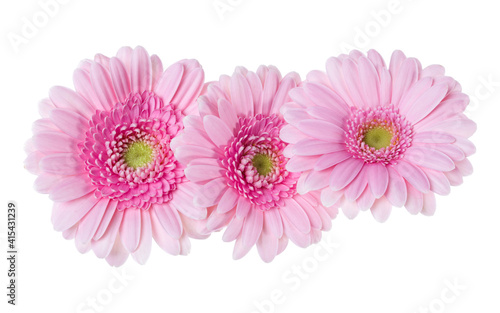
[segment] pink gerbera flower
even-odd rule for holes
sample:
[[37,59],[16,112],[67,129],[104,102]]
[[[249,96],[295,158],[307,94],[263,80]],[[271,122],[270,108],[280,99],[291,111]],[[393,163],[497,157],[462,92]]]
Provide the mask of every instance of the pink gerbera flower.
[[53,87],[50,91],[50,98],[40,102],[41,119],[34,123],[34,135],[28,146],[30,152],[25,162],[27,169],[36,174],[35,189],[42,193],[47,193],[54,202],[52,220],[55,230],[61,231],[66,239],[74,239],[78,250],[83,253],[92,249],[99,258],[106,258],[110,265],[118,266],[124,263],[130,253],[138,263],[145,263],[150,253],[152,238],[166,251],[174,255],[187,254],[190,247],[188,236],[200,237],[194,229],[198,225],[193,219],[203,219],[206,215],[206,209],[192,204],[193,188],[184,175],[184,169],[176,160],[170,147],[170,143],[183,127],[182,118],[187,114],[196,112],[196,99],[203,87],[204,72],[196,60],[185,60],[174,64],[164,71],[160,59],[155,55],[150,57],[143,47],[133,49],[126,47],[119,50],[116,57],[109,58],[98,54],[93,61],[85,59],[74,73],[75,91],[62,87]]
[[300,192],[322,189],[321,202],[326,206],[342,207],[343,212],[350,218],[354,218],[360,210],[370,210],[378,221],[386,221],[393,206],[405,206],[409,213],[431,215],[435,212],[435,194],[444,195],[450,193],[450,185],[462,184],[462,177],[472,173],[472,167],[467,157],[475,152],[474,145],[467,139],[476,131],[476,125],[463,114],[469,100],[468,96],[462,93],[460,85],[453,79],[444,75],[444,67],[434,64],[423,69],[417,59],[407,57],[400,51],[395,51],[388,69],[379,54],[371,49],[366,56],[358,51],[327,60],[326,73],[312,70],[303,86],[289,92],[293,102],[283,108],[284,118],[290,123],[281,130],[281,139],[291,144],[287,169],[292,172],[303,172],[297,187]]
[[207,233],[227,227],[223,236],[224,241],[236,240],[233,256],[236,260],[242,257],[256,244],[259,254],[264,261],[269,262],[285,249],[289,238],[297,245],[305,247],[320,240],[322,230],[331,228],[331,219],[337,215],[337,208],[325,209],[319,204],[319,192],[301,195],[296,192],[296,186],[300,173],[291,173],[285,169],[288,159],[283,155],[287,145],[279,137],[279,131],[286,124],[278,112],[288,98],[288,91],[300,83],[300,77],[294,73],[289,74],[282,78],[277,68],[261,66],[256,73],[238,67],[233,76],[221,76],[220,80],[209,85],[206,93],[199,98],[199,107],[201,116],[188,116],[185,120],[185,130],[174,141],[176,159],[186,166],[185,172],[188,179],[201,186],[194,199],[196,205],[210,208],[206,226]]

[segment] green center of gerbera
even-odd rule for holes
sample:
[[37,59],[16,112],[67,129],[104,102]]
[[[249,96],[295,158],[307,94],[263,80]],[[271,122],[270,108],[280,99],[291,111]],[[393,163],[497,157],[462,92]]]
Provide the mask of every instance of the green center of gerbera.
[[273,163],[269,155],[265,154],[257,154],[253,157],[252,162],[253,166],[254,166],[259,174],[265,176],[270,173],[273,168]]
[[381,127],[377,127],[375,128],[369,129],[365,134],[363,140],[368,146],[377,149],[377,150],[383,148],[390,146],[393,135],[390,131],[385,128]]
[[125,153],[124,158],[126,165],[135,169],[142,167],[148,164],[153,158],[153,149],[147,144],[141,141],[136,141],[130,145]]

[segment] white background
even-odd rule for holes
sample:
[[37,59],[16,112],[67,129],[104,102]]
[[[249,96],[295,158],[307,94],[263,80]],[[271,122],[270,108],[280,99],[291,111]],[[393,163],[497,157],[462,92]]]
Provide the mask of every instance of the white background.
[[[40,4],[35,0],[3,1],[0,6],[2,29],[0,40],[0,117],[1,217],[2,247],[0,268],[1,312],[244,312],[258,312],[258,303],[264,305],[260,312],[377,312],[392,313],[437,312],[500,312],[500,271],[499,148],[500,53],[498,8],[489,0],[462,1],[408,0],[321,1],[261,0],[220,0],[232,4],[232,10],[220,15],[214,7],[214,0],[178,1],[126,1],[68,0],[44,22]],[[52,229],[50,221],[51,201],[31,188],[35,177],[23,169],[23,144],[31,135],[31,123],[38,118],[37,104],[54,84],[72,87],[72,73],[80,60],[101,53],[111,56],[123,45],[140,45],[161,57],[166,66],[182,58],[197,58],[204,66],[207,80],[215,80],[222,73],[230,74],[238,64],[254,70],[261,64],[274,64],[284,73],[295,70],[304,78],[309,69],[323,69],[327,57],[340,54],[342,43],[364,50],[376,48],[387,61],[394,49],[401,49],[409,56],[418,57],[424,66],[435,63],[445,65],[448,74],[457,79],[473,100],[467,114],[479,125],[473,138],[478,152],[471,159],[476,171],[462,186],[453,188],[450,196],[438,198],[438,208],[434,217],[412,216],[403,209],[395,209],[386,224],[378,224],[367,212],[352,221],[340,215],[334,222],[332,231],[324,235],[327,241],[339,244],[331,255],[315,246],[302,250],[292,245],[271,264],[262,263],[254,249],[241,261],[232,261],[232,244],[221,242],[221,233],[203,241],[195,241],[189,257],[171,257],[155,246],[147,264],[141,267],[130,260],[118,271],[129,277],[122,285],[107,263],[90,253],[80,256],[73,244]],[[7,200],[16,200],[19,206],[19,274],[18,307],[6,306],[5,217]],[[17,47],[10,42],[9,34],[21,35],[23,25],[35,16],[40,18],[38,30]],[[447,285],[455,282],[466,288],[452,293]],[[277,303],[270,305],[271,293],[282,293]],[[294,268],[310,272],[300,277],[293,273]],[[97,311],[86,303],[97,298]],[[315,250],[323,254],[321,260],[315,259]]]

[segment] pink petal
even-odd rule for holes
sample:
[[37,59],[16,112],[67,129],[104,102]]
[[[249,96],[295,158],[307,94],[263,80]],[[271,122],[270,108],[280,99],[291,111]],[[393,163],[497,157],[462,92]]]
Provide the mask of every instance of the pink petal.
[[131,69],[131,88],[133,92],[137,93],[141,93],[145,91],[150,89],[152,81],[151,62],[149,55],[143,47],[139,46],[134,49],[132,54]]
[[285,142],[295,144],[301,140],[312,139],[306,135],[299,130],[295,127],[291,125],[285,125],[280,131],[280,138]]
[[305,234],[311,231],[311,225],[309,219],[303,209],[296,201],[292,199],[285,200],[285,206],[280,209],[281,214],[289,220],[297,229],[299,231]]
[[136,250],[140,241],[141,233],[141,209],[129,208],[124,210],[124,214],[122,222],[119,231],[120,235],[123,245],[127,251],[131,253]]
[[92,85],[100,102],[103,106],[105,110],[110,110],[118,102],[119,102],[116,96],[109,73],[98,63],[93,63],[91,69],[91,79]]
[[94,236],[98,228],[102,218],[105,212],[110,200],[108,199],[101,199],[80,221],[76,235],[76,240],[82,243],[89,243]]
[[128,97],[131,91],[131,86],[129,76],[125,67],[121,61],[118,58],[114,57],[110,61],[110,70],[111,78],[113,86],[118,98],[123,101]]
[[300,247],[304,248],[308,247],[311,243],[311,239],[310,234],[309,232],[305,233],[304,233],[300,231],[284,216],[283,215],[284,232],[287,237],[295,244]]
[[235,216],[234,216],[230,223],[228,225],[224,233],[222,238],[224,242],[229,242],[234,240],[240,235],[242,227],[243,227],[244,218],[239,218]]
[[70,110],[66,109],[58,109],[60,108],[51,110],[49,114],[50,118],[54,124],[56,126],[68,135],[76,139],[81,140],[85,139],[85,133],[89,127],[88,120],[83,117],[79,114]]
[[327,170],[317,171],[310,171],[306,178],[304,182],[304,186],[308,191],[312,191],[322,189],[328,186],[329,184],[329,179],[331,171],[328,168]]
[[450,183],[449,182],[445,175],[441,172],[428,169],[424,171],[429,180],[430,184],[430,189],[431,191],[440,195],[448,195],[451,191]]
[[335,166],[331,173],[330,180],[330,188],[335,191],[341,190],[351,183],[352,181],[358,174],[364,166],[364,162],[357,159],[350,158],[342,162]]
[[304,83],[304,90],[306,94],[312,102],[319,106],[325,107],[333,111],[341,118],[343,118],[349,115],[350,111],[348,106],[343,99],[336,94],[332,90],[325,86],[319,84],[313,83]]
[[371,208],[376,200],[374,196],[369,187],[366,187],[366,188],[361,195],[356,201],[358,210],[365,211]]
[[294,156],[288,161],[286,165],[286,169],[291,172],[300,172],[312,169],[314,166],[314,161],[318,158],[315,156]]
[[34,188],[37,192],[45,194],[47,194],[51,192],[53,186],[61,179],[61,176],[57,175],[52,175],[44,173],[41,173],[36,179],[34,183]]
[[53,207],[51,219],[55,230],[60,231],[66,230],[74,225],[89,212],[100,199],[95,198],[93,194],[88,194],[86,195],[74,200],[65,202],[56,202]]
[[407,192],[408,190],[407,198],[405,206],[408,212],[414,215],[420,213],[422,209],[423,205],[423,194],[419,191],[414,188],[409,184],[407,184]]
[[274,208],[267,211],[265,211],[265,221],[266,229],[267,229],[278,238],[281,238],[283,235],[283,224],[280,212],[280,209],[276,208]]
[[368,174],[368,170],[369,166],[364,166],[363,168],[352,182],[345,188],[344,193],[346,199],[350,201],[354,201],[358,199],[366,188],[366,185],[367,187],[369,181],[367,176]]
[[330,207],[337,203],[342,197],[343,196],[343,192],[338,191],[334,191],[329,188],[326,188],[322,190],[321,195],[321,200],[322,204],[326,207]]
[[256,209],[252,209],[247,216],[244,223],[242,230],[241,237],[243,246],[250,247],[254,245],[257,241],[262,231],[263,225],[263,211]]
[[197,67],[190,71],[185,70],[185,74],[181,81],[176,93],[171,102],[178,109],[182,111],[187,110],[191,106],[196,106],[196,101],[203,87],[204,77],[204,72],[201,67]]
[[358,60],[358,67],[360,78],[361,86],[364,93],[364,98],[366,102],[369,107],[374,107],[380,104],[379,100],[379,96],[380,84],[379,77],[376,69],[374,65],[370,62],[368,58],[364,57],[360,57]]
[[311,139],[309,140],[302,140],[293,146],[293,150],[296,155],[304,156],[317,155],[321,155],[329,153],[337,152],[345,150],[345,144],[337,143],[333,143]]
[[288,98],[288,92],[292,89],[296,87],[296,83],[294,79],[290,77],[285,77],[281,82],[273,100],[272,105],[270,110],[270,114],[274,114],[279,113],[280,108],[284,105]]
[[248,216],[249,212],[252,208],[252,204],[246,199],[242,197],[239,197],[238,202],[236,209],[236,216],[239,218],[243,218],[247,216]]
[[57,86],[51,88],[49,92],[49,96],[54,105],[58,108],[62,108],[74,111],[79,113],[86,118],[90,118],[95,112],[95,108],[90,105],[85,99],[72,90],[65,87]]
[[371,208],[371,212],[375,219],[379,222],[385,222],[388,218],[391,212],[392,206],[390,202],[384,197],[381,198],[376,200]]
[[354,219],[359,213],[360,208],[359,210],[358,204],[354,201],[349,201],[345,200],[341,206],[342,211],[346,217],[350,219]]
[[226,226],[231,220],[234,215],[234,212],[219,213],[219,212],[214,210],[207,219],[206,222],[206,229],[211,232],[213,231],[217,231]]
[[387,190],[385,194],[387,199],[393,206],[400,207],[404,206],[406,202],[407,198],[407,193],[406,184],[404,180],[397,172],[393,167],[388,167],[389,179]]
[[225,213],[230,211],[234,209],[237,203],[240,195],[231,188],[228,188],[220,200],[220,201],[217,207],[217,212],[221,213]]
[[436,201],[435,197],[433,193],[426,193],[428,194],[424,194],[422,211],[421,212],[423,215],[430,216],[434,215],[436,208]]
[[257,112],[266,115],[271,114],[270,110],[280,83],[281,77],[280,73],[275,69],[271,68],[271,70],[266,69],[267,73],[264,80],[262,74],[264,67],[259,67],[259,69],[257,72],[263,82],[262,105],[262,112]]
[[124,264],[128,258],[129,254],[128,252],[123,245],[118,235],[110,252],[106,257],[106,261],[112,266],[116,266],[116,267],[120,266]]
[[228,101],[224,99],[219,99],[218,102],[218,110],[220,118],[228,127],[231,133],[235,132],[237,127],[239,124],[237,113],[233,105]]
[[413,142],[423,144],[421,143],[434,144],[450,144],[455,142],[456,141],[455,137],[448,134],[444,132],[434,131],[423,131],[425,132],[420,132],[416,133],[413,137]]
[[325,121],[319,120],[304,120],[298,123],[297,128],[304,133],[304,134],[317,139],[332,142],[340,143],[344,141],[344,133],[343,129],[335,125]]
[[227,188],[226,181],[226,177],[222,178],[219,178],[211,181],[202,186],[199,193],[194,196],[194,205],[201,207],[209,207],[214,205],[218,203],[224,192]]
[[[75,69],[73,76],[73,82],[75,86],[75,89],[80,96],[87,100],[88,103],[94,108],[93,111],[98,110],[102,110],[105,108],[101,104],[92,86],[90,77],[90,73],[85,71],[81,69]],[[90,116],[87,117],[90,118]]]
[[102,237],[109,227],[113,217],[115,214],[116,208],[119,202],[115,200],[111,200],[108,205],[103,216],[102,217],[98,228],[95,233],[93,238],[94,240],[98,240]]
[[260,236],[257,242],[257,249],[260,256],[263,261],[267,263],[271,262],[274,259],[278,252],[278,238],[273,234],[265,229],[265,221],[264,224],[264,230]]
[[155,241],[163,250],[172,255],[179,255],[181,251],[180,243],[178,239],[172,238],[166,231],[159,221],[154,211],[150,215],[151,220],[153,239],[154,237]]
[[377,199],[384,195],[387,189],[389,179],[389,175],[386,166],[379,164],[372,164],[367,166],[367,174],[370,188],[372,192]]
[[182,79],[184,71],[184,67],[179,63],[175,63],[166,69],[159,79],[159,80],[155,88],[155,93],[163,99],[164,103],[170,103],[175,94]]
[[181,238],[182,232],[182,225],[180,217],[178,212],[170,207],[169,205],[163,204],[153,205],[153,209],[159,221],[163,227],[172,238],[177,239]]
[[117,237],[121,223],[123,219],[123,215],[124,211],[116,211],[111,220],[106,230],[102,236],[97,240],[92,240],[92,248],[97,257],[104,258],[109,255],[112,248],[116,241],[120,241],[121,245],[121,240]]
[[204,182],[210,180],[225,176],[225,170],[219,166],[205,165],[189,165],[185,170],[185,174],[187,178],[191,181],[196,183],[200,182]]
[[70,201],[76,199],[93,192],[96,188],[90,181],[90,180],[86,174],[83,175],[71,176],[66,177],[62,179],[55,185],[51,191],[50,195],[50,199],[56,202],[65,202]]
[[393,73],[393,92],[392,102],[395,106],[399,104],[402,97],[417,80],[418,76],[418,66],[416,60],[412,58],[408,58],[403,61],[398,71],[397,75],[391,70],[392,75]]
[[415,124],[428,115],[443,99],[446,95],[448,91],[448,87],[443,84],[439,84],[433,86],[426,92],[420,97],[416,100],[412,107],[411,106],[406,114],[406,118],[412,123]]
[[426,168],[433,169],[439,171],[450,171],[454,169],[455,165],[453,161],[447,156],[443,153],[433,149],[416,146],[413,146],[408,149],[405,154],[405,160],[412,163]]
[[206,131],[213,143],[220,148],[224,148],[234,136],[228,126],[224,122],[224,121],[217,117],[212,115],[208,115],[203,118],[203,123]]
[[395,167],[399,174],[414,187],[418,190],[423,193],[427,193],[430,189],[430,184],[428,180],[423,171],[419,168],[401,159]]
[[41,170],[47,173],[58,175],[75,175],[80,174],[85,172],[85,168],[83,162],[80,157],[76,154],[72,153],[56,153],[45,156],[41,159],[39,165]]
[[76,152],[77,142],[76,140],[63,133],[57,132],[43,132],[34,134],[33,139],[33,143],[35,148],[41,152],[47,153],[48,152]]
[[152,229],[150,215],[149,211],[141,210],[141,233],[140,238],[141,238],[139,243],[138,248],[132,255],[133,259],[140,264],[143,265],[147,262],[151,251],[152,243]]

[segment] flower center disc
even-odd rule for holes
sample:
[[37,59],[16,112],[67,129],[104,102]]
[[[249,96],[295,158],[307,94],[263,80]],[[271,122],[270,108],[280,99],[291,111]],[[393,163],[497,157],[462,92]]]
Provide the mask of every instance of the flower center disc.
[[259,174],[265,176],[271,172],[273,168],[273,164],[271,159],[268,155],[264,154],[257,154],[253,157],[252,162],[253,166],[254,166]]
[[153,159],[152,154],[153,154],[153,150],[150,146],[145,143],[141,141],[138,141],[131,144],[126,152],[124,156],[125,163],[130,167],[134,168],[134,169],[142,167],[148,164]]
[[390,131],[382,127],[378,127],[370,129],[365,133],[363,140],[367,145],[378,150],[379,149],[384,148],[390,146],[393,135]]

